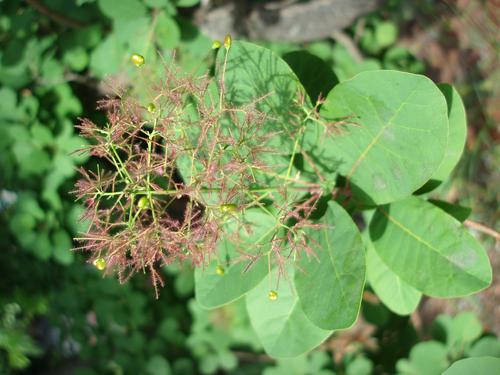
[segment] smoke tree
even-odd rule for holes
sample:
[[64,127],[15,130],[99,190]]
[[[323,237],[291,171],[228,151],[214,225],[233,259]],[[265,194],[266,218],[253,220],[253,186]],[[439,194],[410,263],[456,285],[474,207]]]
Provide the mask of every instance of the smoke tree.
[[[98,104],[108,114],[105,126],[82,119],[79,130],[93,143],[85,150],[100,160],[95,169],[81,170],[82,178],[76,185],[76,194],[86,205],[85,217],[92,223],[79,239],[97,268],[124,281],[137,272],[149,272],[157,294],[163,284],[160,267],[176,262],[187,262],[195,267],[196,299],[205,308],[216,308],[244,297],[251,322],[267,353],[275,357],[293,357],[313,349],[338,329],[346,329],[356,322],[366,281],[389,309],[401,315],[412,313],[423,294],[443,298],[465,296],[487,288],[493,276],[486,252],[461,222],[468,216],[458,206],[428,199],[426,194],[447,178],[459,160],[465,142],[466,126],[464,105],[455,89],[447,84],[436,85],[425,76],[389,70],[363,72],[325,92],[325,81],[310,72],[315,69],[299,52],[285,61],[269,50],[247,42],[233,41],[229,36],[218,46],[214,75],[194,76],[184,73],[172,63],[166,64],[161,81],[150,82],[148,103],[122,92]],[[133,55],[131,61],[143,70],[147,63],[141,55]]]

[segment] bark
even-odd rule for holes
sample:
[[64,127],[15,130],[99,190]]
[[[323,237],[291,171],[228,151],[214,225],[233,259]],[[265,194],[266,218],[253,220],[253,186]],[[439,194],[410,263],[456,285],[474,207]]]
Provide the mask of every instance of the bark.
[[252,39],[289,42],[306,42],[331,37],[335,32],[352,24],[355,19],[374,10],[383,0],[311,0],[306,2],[292,1],[277,1],[266,3],[258,3],[243,1],[230,2],[212,9],[201,8],[198,15],[198,23],[200,27],[206,34],[215,39],[222,39],[225,34],[229,33],[235,36],[243,36]]

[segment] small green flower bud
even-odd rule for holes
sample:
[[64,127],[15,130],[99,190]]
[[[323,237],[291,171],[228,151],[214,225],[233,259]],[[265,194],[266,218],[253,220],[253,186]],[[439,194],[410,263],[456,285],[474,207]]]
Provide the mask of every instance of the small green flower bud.
[[273,301],[277,300],[278,296],[278,295],[277,291],[273,290],[271,290],[270,292],[269,290],[268,296],[269,300]]
[[217,266],[215,271],[217,275],[222,276],[225,274],[225,270],[223,266],[219,265]]
[[219,208],[221,212],[226,214],[233,213],[236,211],[237,211],[237,206],[234,204],[221,204]]
[[132,53],[131,59],[132,63],[138,67],[144,65],[145,61],[144,57],[142,55],[135,53],[133,55]]
[[153,103],[149,103],[147,106],[147,111],[151,113],[155,112],[156,108],[155,104]]
[[230,46],[231,48],[232,38],[230,34],[227,34],[224,39],[224,46],[226,50],[229,50]]
[[97,258],[93,263],[96,268],[100,271],[103,271],[106,267],[106,262],[104,258]]
[[139,209],[143,209],[147,207],[149,204],[149,200],[146,196],[142,196],[139,200],[137,204],[137,205]]
[[214,40],[212,43],[212,49],[219,49],[221,46],[222,45],[220,41],[218,40]]

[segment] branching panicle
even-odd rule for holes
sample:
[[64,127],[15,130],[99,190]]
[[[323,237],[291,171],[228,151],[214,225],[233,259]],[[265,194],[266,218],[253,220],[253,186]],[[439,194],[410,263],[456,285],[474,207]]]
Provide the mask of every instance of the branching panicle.
[[[90,261],[98,262],[106,272],[116,273],[122,283],[138,272],[149,272],[157,294],[157,285],[164,285],[158,268],[178,261],[187,261],[197,267],[205,267],[215,254],[219,240],[225,238],[235,242],[241,256],[231,261],[247,261],[250,268],[259,257],[266,256],[284,272],[284,264],[302,253],[314,256],[316,244],[307,235],[308,230],[318,228],[310,219],[323,192],[318,184],[301,180],[293,165],[295,154],[289,156],[276,146],[284,140],[297,144],[308,120],[318,121],[317,106],[308,112],[304,92],[297,93],[296,106],[290,115],[291,123],[279,131],[269,131],[268,124],[273,121],[272,116],[259,110],[260,104],[267,96],[257,98],[247,105],[233,106],[225,100],[222,87],[219,95],[213,93],[214,80],[207,76],[192,78],[170,65],[165,68],[165,82],[151,87],[153,100],[147,107],[122,93],[98,103],[98,109],[106,111],[108,123],[101,127],[84,118],[78,126],[83,136],[94,142],[86,151],[106,162],[95,171],[81,170],[82,179],[76,183],[75,195],[86,204],[85,217],[92,222],[88,230],[79,240],[83,242],[80,249],[91,253]],[[278,230],[268,243],[250,251],[238,245],[240,231],[252,232],[252,228],[247,228],[241,214],[251,208],[259,208],[276,217]],[[226,223],[237,222],[237,231]]]

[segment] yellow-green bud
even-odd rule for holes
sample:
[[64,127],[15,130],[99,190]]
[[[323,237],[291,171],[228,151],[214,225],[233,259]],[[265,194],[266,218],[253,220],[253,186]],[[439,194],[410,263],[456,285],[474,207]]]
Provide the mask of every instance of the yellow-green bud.
[[277,300],[278,296],[278,295],[277,291],[273,290],[271,290],[270,292],[269,290],[268,296],[269,300],[273,301]]
[[226,50],[229,50],[230,46],[231,48],[232,38],[230,34],[227,34],[224,39],[224,46]]
[[226,214],[235,212],[236,210],[237,212],[237,205],[233,204],[221,204],[219,208],[221,212]]
[[215,271],[217,275],[222,276],[225,274],[225,270],[223,266],[219,265],[217,266]]
[[139,200],[137,204],[138,208],[142,209],[146,208],[149,204],[149,200],[146,196],[142,196]]
[[147,106],[147,111],[151,113],[155,112],[156,108],[155,104],[153,103],[149,103]]
[[133,55],[132,53],[131,59],[132,63],[138,67],[144,65],[145,61],[144,57],[142,55],[135,53]]
[[222,45],[220,41],[218,40],[214,40],[212,43],[212,49],[219,49],[221,46]]
[[103,271],[106,267],[106,262],[104,258],[97,258],[93,263],[96,268],[100,271]]

